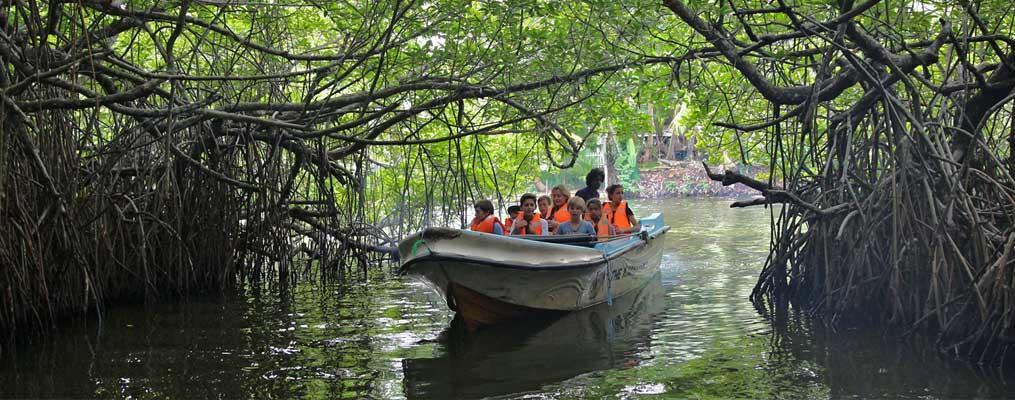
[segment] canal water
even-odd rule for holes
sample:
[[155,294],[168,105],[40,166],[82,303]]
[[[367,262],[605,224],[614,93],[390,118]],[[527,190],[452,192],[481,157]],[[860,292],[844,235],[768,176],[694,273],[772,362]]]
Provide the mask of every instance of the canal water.
[[702,198],[631,202],[638,215],[661,211],[670,225],[659,276],[638,292],[617,299],[612,306],[602,306],[552,319],[533,320],[467,335],[440,300],[420,285],[383,272],[365,282],[341,285],[304,284],[289,298],[257,293],[226,300],[189,301],[183,304],[106,309],[100,324],[95,317],[73,324],[46,340],[20,347],[0,357],[0,397],[195,398],[601,398],[677,397],[754,398],[826,398],[855,397],[928,398],[1013,397],[1012,372],[975,368],[870,329],[826,330],[799,318],[776,325],[764,319],[747,299],[767,254],[769,214],[765,209],[730,210],[727,201]]

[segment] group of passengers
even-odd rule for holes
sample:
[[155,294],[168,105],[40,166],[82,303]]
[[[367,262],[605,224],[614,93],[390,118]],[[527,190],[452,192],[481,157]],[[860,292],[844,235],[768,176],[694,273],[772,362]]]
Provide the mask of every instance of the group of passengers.
[[624,200],[624,187],[618,184],[611,185],[606,188],[608,202],[601,202],[599,198],[599,188],[605,179],[605,175],[602,169],[594,168],[586,175],[586,187],[578,191],[573,198],[564,184],[553,187],[549,196],[544,195],[539,197],[530,193],[525,193],[520,197],[519,210],[502,221],[494,214],[493,203],[489,200],[481,200],[474,203],[475,217],[471,224],[471,229],[475,231],[504,235],[586,235],[602,237],[637,232],[640,228],[633,212]]

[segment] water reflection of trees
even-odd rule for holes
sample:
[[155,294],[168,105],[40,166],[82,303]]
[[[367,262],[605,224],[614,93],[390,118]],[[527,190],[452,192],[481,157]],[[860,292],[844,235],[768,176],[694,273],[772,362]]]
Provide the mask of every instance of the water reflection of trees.
[[417,358],[403,360],[406,395],[411,398],[477,398],[536,390],[545,385],[559,382],[589,371],[633,367],[641,362],[649,341],[655,319],[662,307],[663,286],[657,276],[650,284],[638,292],[619,297],[612,306],[602,305],[581,311],[520,322],[495,329],[467,332],[458,319],[442,334],[442,353],[436,358]]
[[0,360],[0,394],[17,397],[162,397],[185,398],[241,397],[264,398],[339,398],[388,397],[399,392],[400,371],[388,361],[426,350],[426,345],[409,346],[434,334],[445,322],[443,311],[410,296],[398,282],[374,285],[350,284],[340,287],[329,285],[299,285],[287,296],[279,297],[270,292],[253,292],[233,300],[196,299],[180,305],[111,308],[99,327],[92,319],[75,323],[42,344],[24,346]]
[[903,338],[901,332],[883,331],[873,326],[857,325],[849,329],[834,330],[821,325],[816,325],[798,312],[790,312],[771,323],[773,331],[770,337],[770,364],[774,366],[790,366],[813,365],[812,379],[828,387],[831,396],[887,397],[938,396],[945,398],[966,397],[973,393],[987,397],[1011,397],[1015,392],[1011,387],[1005,385],[1003,371],[997,368],[984,368],[958,361],[954,358],[934,350],[929,338],[919,335]]

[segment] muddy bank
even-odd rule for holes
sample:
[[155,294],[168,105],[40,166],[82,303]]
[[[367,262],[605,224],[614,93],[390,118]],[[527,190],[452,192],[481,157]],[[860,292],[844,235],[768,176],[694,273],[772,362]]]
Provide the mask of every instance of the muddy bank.
[[[725,186],[718,182],[710,181],[700,161],[680,161],[667,163],[648,169],[641,169],[640,174],[640,180],[637,186],[628,192],[632,198],[643,198],[650,199],[689,196],[716,197],[749,197],[757,195],[757,191],[740,184]],[[741,173],[757,178],[761,175],[767,174],[767,169],[759,167],[742,167],[737,167]],[[713,170],[723,170],[714,166]]]

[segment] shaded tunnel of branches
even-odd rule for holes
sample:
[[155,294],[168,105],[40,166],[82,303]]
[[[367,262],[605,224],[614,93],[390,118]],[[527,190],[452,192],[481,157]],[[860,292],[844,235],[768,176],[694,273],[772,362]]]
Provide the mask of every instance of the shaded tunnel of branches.
[[[427,145],[445,143],[452,148],[479,137],[523,133],[534,136],[535,149],[560,168],[571,165],[585,138],[571,133],[555,121],[555,114],[597,92],[602,77],[636,64],[661,63],[662,59],[627,62],[525,75],[505,76],[497,67],[466,58],[418,59],[418,63],[392,62],[412,43],[434,38],[434,23],[455,19],[447,10],[406,1],[364,3],[353,19],[324,4],[268,7],[184,1],[169,11],[102,1],[6,2],[0,20],[0,57],[3,61],[0,150],[0,326],[9,338],[23,331],[50,327],[61,314],[86,312],[112,299],[176,296],[262,282],[283,288],[306,275],[327,280],[390,257],[398,235],[426,224],[431,213],[457,213],[471,198],[460,151],[454,164],[430,155]],[[404,206],[381,226],[365,223],[364,179],[371,169],[391,167],[370,158],[370,147],[398,147],[413,161],[403,173],[426,180],[427,213]],[[286,23],[290,10],[330,16],[339,26],[316,47],[302,44]],[[497,149],[481,149],[471,162],[493,163],[481,155]],[[408,183],[397,192],[410,196]]]

